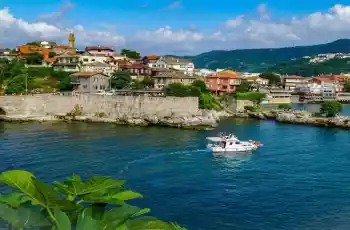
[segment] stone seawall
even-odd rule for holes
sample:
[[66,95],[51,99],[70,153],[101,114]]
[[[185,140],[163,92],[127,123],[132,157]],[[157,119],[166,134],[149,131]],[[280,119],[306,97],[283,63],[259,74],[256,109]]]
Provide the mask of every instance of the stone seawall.
[[83,114],[78,117],[73,118],[77,120],[91,120],[98,121],[98,120],[111,122],[137,124],[159,124],[179,127],[192,126],[213,126],[216,122],[216,118],[212,115],[199,110],[198,105],[198,98],[194,97],[159,97],[137,96],[111,96],[89,95],[70,96],[48,95],[36,95],[32,96],[4,96],[0,97],[0,107],[6,114],[6,119],[17,120],[21,119],[24,120],[49,120],[53,117],[60,117],[60,119],[70,119],[65,115],[73,111],[76,105],[80,107]]

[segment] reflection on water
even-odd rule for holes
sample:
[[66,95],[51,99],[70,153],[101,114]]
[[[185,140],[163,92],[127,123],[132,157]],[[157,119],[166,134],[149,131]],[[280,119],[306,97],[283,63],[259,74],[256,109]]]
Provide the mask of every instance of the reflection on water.
[[248,161],[251,159],[253,153],[252,152],[242,153],[236,153],[233,152],[229,153],[213,153],[213,160],[214,162],[222,167],[223,166],[226,168],[235,168],[241,165],[243,162]]

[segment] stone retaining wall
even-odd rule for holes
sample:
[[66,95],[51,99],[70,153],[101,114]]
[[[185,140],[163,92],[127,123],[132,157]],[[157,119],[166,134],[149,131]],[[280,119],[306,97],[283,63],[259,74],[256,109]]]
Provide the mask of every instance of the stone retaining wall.
[[194,97],[186,97],[182,98],[176,97],[159,97],[137,96],[111,96],[89,95],[70,96],[48,95],[36,95],[32,96],[0,96],[0,107],[5,111],[8,116],[16,115],[31,116],[39,116],[59,114],[65,114],[70,112],[74,109],[75,105],[81,106],[84,113],[88,114],[103,113],[108,117],[113,118],[130,117],[155,116],[163,117],[178,116],[196,116],[201,114],[201,113],[198,107],[198,98]]

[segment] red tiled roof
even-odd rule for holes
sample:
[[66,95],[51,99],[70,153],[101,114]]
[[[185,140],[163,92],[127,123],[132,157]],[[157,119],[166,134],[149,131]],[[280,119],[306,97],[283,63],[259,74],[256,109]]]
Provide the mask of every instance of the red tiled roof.
[[89,77],[93,76],[100,73],[95,72],[77,72],[79,73],[75,73],[70,76],[77,77]]
[[331,77],[327,76],[328,77],[324,76],[321,76],[323,77],[314,77],[313,80],[315,80],[323,82],[330,82],[334,81]]
[[149,68],[149,67],[143,64],[139,63],[132,63],[134,64],[129,64],[124,66],[124,68],[131,69],[142,69]]
[[293,75],[292,76],[288,76],[285,78],[290,79],[305,79],[305,78],[301,76],[297,76]]
[[111,47],[101,46],[88,46],[84,49],[87,51],[94,50],[110,50],[114,51],[115,50]]
[[150,60],[157,60],[161,57],[154,55],[149,55],[151,56],[145,56]]

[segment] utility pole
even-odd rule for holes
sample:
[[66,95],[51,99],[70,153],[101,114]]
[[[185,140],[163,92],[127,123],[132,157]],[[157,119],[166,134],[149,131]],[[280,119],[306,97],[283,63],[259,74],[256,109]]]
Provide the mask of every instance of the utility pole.
[[25,76],[26,74],[26,83],[25,81],[26,89],[26,97],[28,94],[28,75],[26,72]]

